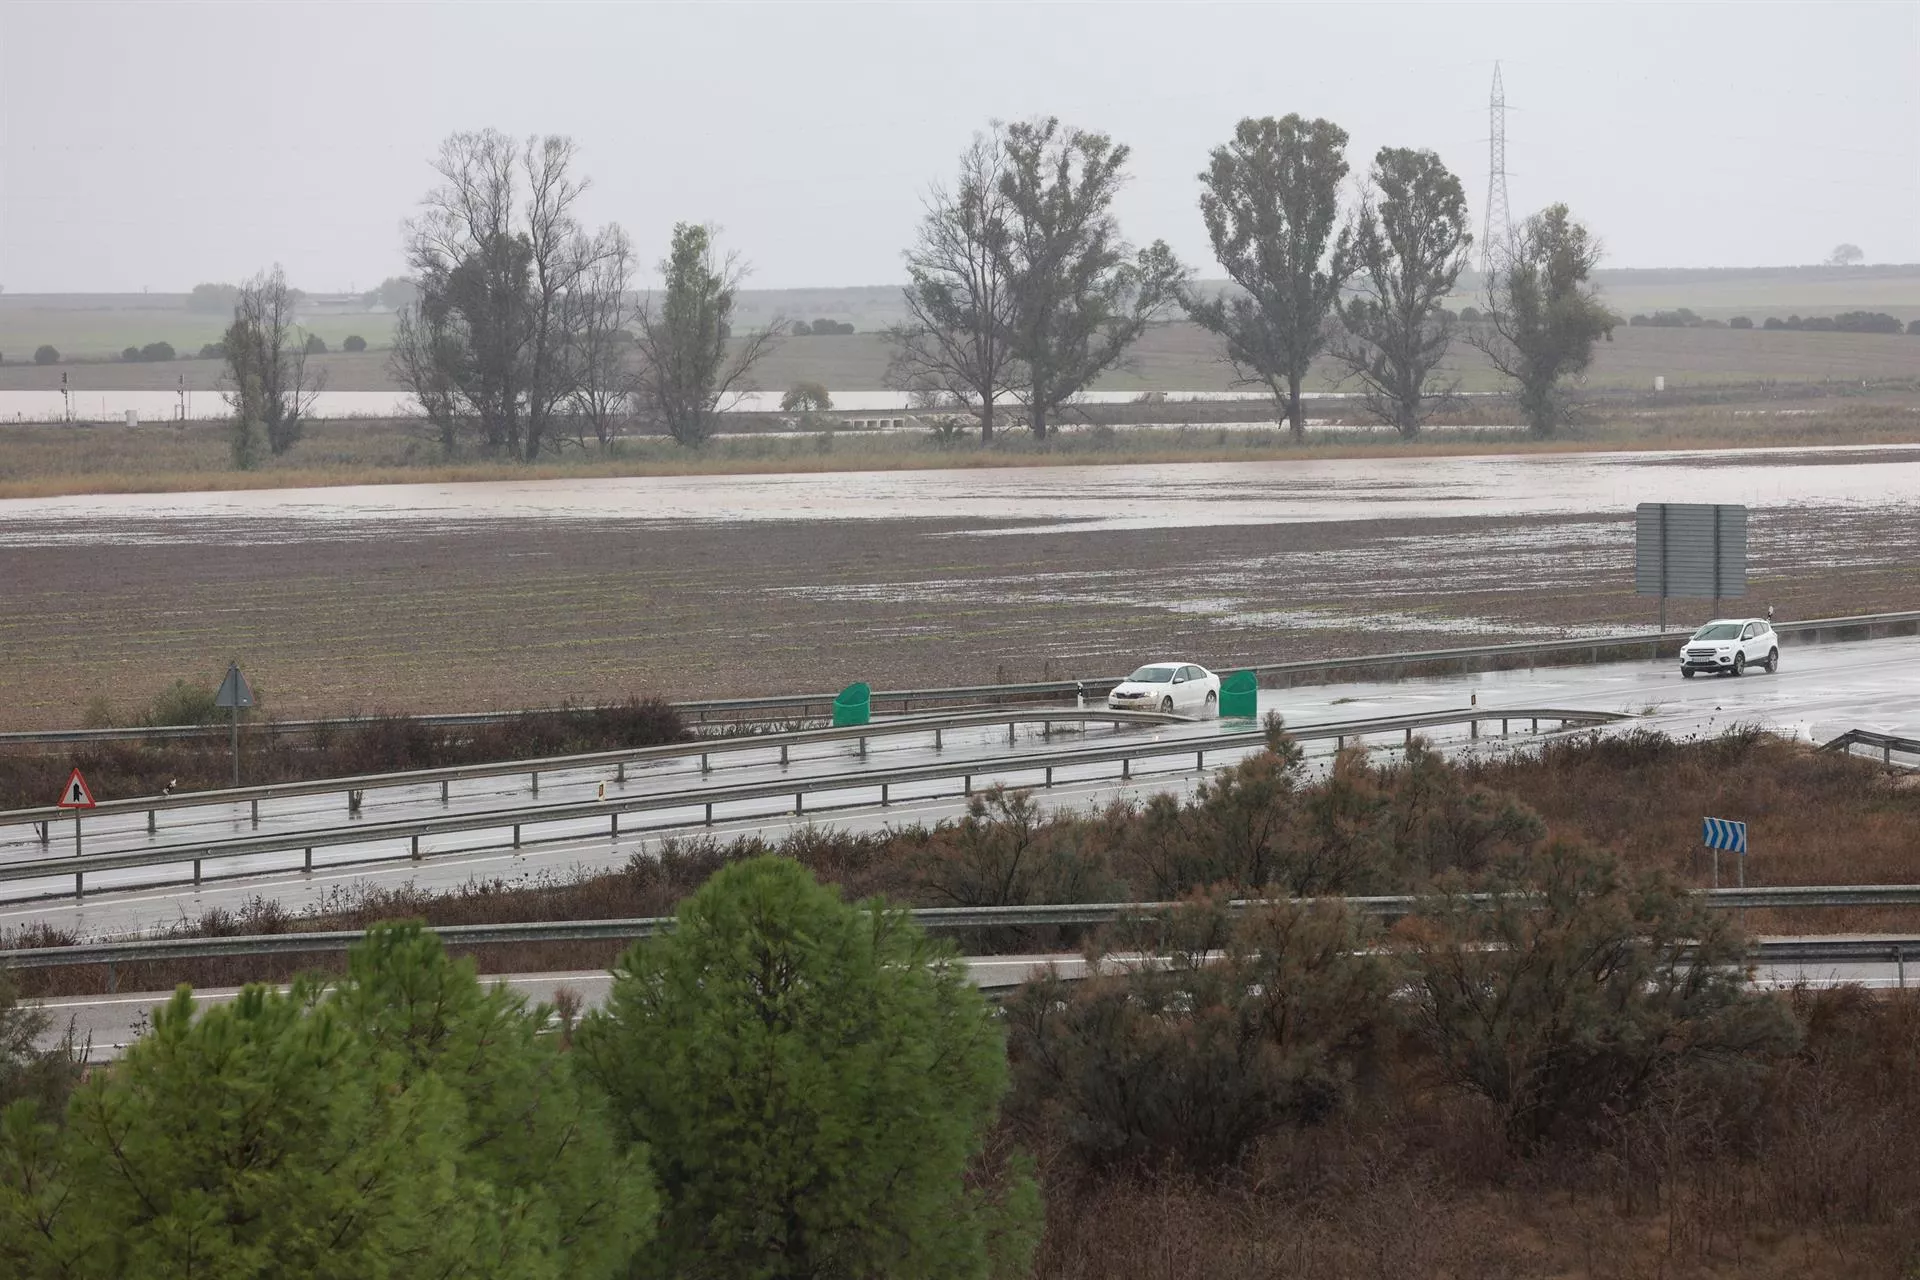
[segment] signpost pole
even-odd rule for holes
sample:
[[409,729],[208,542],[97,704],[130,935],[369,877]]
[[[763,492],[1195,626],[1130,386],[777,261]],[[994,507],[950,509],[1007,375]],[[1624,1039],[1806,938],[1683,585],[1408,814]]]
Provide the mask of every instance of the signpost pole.
[[254,705],[255,701],[250,688],[235,662],[231,662],[216,697],[215,706],[230,709],[230,750],[232,769],[232,785],[237,788],[240,784],[239,730],[238,721],[240,710]]
[[239,788],[240,782],[238,723],[239,709],[237,704],[230,709],[230,750],[232,774],[232,787]]
[[82,855],[81,809],[77,808],[74,810],[75,816],[75,852],[77,858]]

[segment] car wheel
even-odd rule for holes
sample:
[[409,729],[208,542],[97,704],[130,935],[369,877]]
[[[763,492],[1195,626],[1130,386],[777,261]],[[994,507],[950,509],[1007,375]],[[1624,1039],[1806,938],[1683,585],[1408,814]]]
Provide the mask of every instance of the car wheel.
[[1205,701],[1205,711],[1209,714],[1213,714],[1217,713],[1218,703],[1218,694],[1213,691],[1209,691],[1206,696]]
[[1174,701],[1170,696],[1162,699],[1160,706],[1161,713],[1172,714],[1174,710]]
[[1773,674],[1777,673],[1779,664],[1779,655],[1776,647],[1770,651],[1765,663],[1766,668],[1769,674]]
[[1732,667],[1731,674],[1736,677],[1744,676],[1746,663],[1744,652],[1736,653]]
[[1682,668],[1681,674],[1684,679],[1693,679],[1696,674],[1695,670]]

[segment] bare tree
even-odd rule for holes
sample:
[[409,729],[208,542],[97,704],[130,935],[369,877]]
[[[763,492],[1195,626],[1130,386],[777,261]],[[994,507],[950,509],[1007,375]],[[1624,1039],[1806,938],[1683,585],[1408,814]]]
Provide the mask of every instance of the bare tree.
[[588,183],[572,174],[577,154],[571,139],[552,135],[519,143],[496,130],[452,135],[434,165],[443,182],[425,197],[423,212],[408,225],[407,257],[421,294],[397,322],[391,370],[419,399],[438,439],[449,447],[472,435],[488,453],[530,460],[561,442],[558,424],[578,386],[583,348],[578,329],[589,312],[573,296],[609,257],[617,257],[625,241],[614,225],[589,235],[577,220],[576,206]]
[[995,401],[1009,391],[1015,365],[1007,333],[1012,319],[1012,294],[1005,269],[1008,205],[1000,186],[1005,158],[997,134],[978,134],[961,157],[959,180],[951,191],[936,185],[929,193],[915,245],[905,252],[909,281],[903,292],[908,320],[885,331],[884,339],[893,350],[886,377],[888,386],[914,394],[943,393],[961,403],[976,405],[983,443],[992,439]]
[[567,326],[575,344],[575,374],[568,407],[584,437],[589,432],[604,451],[624,432],[631,418],[634,400],[640,389],[634,325],[638,311],[630,292],[633,269],[631,245],[624,231],[610,227],[603,251],[590,254],[591,264],[567,297]]
[[[228,383],[224,397],[246,433],[257,431],[273,456],[283,455],[299,440],[312,404],[324,385],[324,375],[307,373],[308,335],[293,319],[298,292],[288,287],[283,269],[278,264],[243,283],[235,295],[233,320],[223,338]],[[250,467],[257,445],[235,445],[236,464]]]
[[1105,135],[1062,126],[1052,117],[998,127],[1004,161],[998,182],[1007,231],[994,250],[1009,293],[1008,350],[1017,364],[1030,426],[1036,438],[1045,439],[1051,417],[1105,372],[1121,363],[1132,344],[1177,300],[1187,275],[1162,240],[1136,252],[1123,238],[1111,210],[1131,151]]
[[1227,358],[1240,385],[1265,385],[1298,440],[1306,429],[1301,386],[1314,358],[1324,349],[1329,331],[1328,319],[1352,271],[1351,228],[1339,227],[1339,188],[1349,169],[1343,156],[1348,134],[1330,121],[1290,116],[1240,120],[1232,141],[1213,150],[1200,204],[1215,255],[1239,291],[1208,299],[1189,296],[1185,305],[1194,322],[1225,339]]
[[1486,285],[1487,307],[1481,323],[1468,328],[1468,342],[1484,353],[1495,370],[1514,384],[1513,393],[1530,428],[1538,435],[1549,435],[1570,416],[1571,404],[1562,383],[1589,368],[1595,343],[1620,321],[1601,302],[1589,279],[1602,248],[1584,226],[1572,220],[1566,204],[1556,204],[1531,217],[1514,230],[1508,244],[1495,252]]
[[1374,160],[1370,191],[1361,208],[1354,244],[1359,292],[1337,306],[1343,329],[1333,340],[1332,352],[1359,382],[1367,412],[1411,439],[1428,416],[1452,395],[1458,382],[1437,382],[1434,376],[1452,345],[1454,321],[1441,305],[1465,268],[1472,239],[1463,187],[1434,152],[1382,147]]
[[682,445],[698,448],[715,432],[717,415],[752,388],[749,379],[753,366],[774,349],[788,322],[777,316],[762,327],[735,339],[732,329],[736,293],[748,270],[736,253],[720,254],[715,243],[719,230],[709,225],[683,223],[675,225],[669,255],[660,265],[664,285],[658,297],[650,295],[637,311],[641,409]]

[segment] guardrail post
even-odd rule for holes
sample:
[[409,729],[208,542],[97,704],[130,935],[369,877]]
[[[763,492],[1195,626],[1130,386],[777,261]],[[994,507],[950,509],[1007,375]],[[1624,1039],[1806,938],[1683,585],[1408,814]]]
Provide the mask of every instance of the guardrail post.
[[616,812],[610,815],[610,839],[617,840],[619,836],[619,814]]
[[193,860],[193,884],[197,887],[200,885],[202,877],[202,861],[199,857]]
[[313,849],[309,847],[304,850],[303,871],[307,873],[311,873],[313,869]]
[[1504,717],[1501,722],[1502,726],[1501,737],[1505,738],[1509,736],[1509,721]]
[[937,727],[934,731],[934,748],[937,752],[942,749],[943,737],[943,731]]
[[1532,719],[1531,724],[1531,732],[1537,734],[1539,721],[1537,717]]
[[1470,720],[1470,739],[1478,739],[1479,735],[1478,726],[1480,722],[1476,719]]
[[858,740],[858,753],[860,757],[865,758],[868,750],[868,741],[867,737],[863,735]]
[[84,873],[76,870],[75,877],[75,898],[83,897],[84,889]]
[[364,793],[363,791],[350,789],[348,793],[348,810],[350,815],[357,815],[361,810]]
[[521,846],[521,824],[514,824],[512,828],[512,843],[513,847],[517,848]]
[[411,837],[410,846],[410,855],[412,860],[417,861],[421,860],[420,843],[420,838],[417,834]]
[[972,774],[965,774],[963,777],[963,794],[970,796],[972,792],[971,782],[972,778]]
[[883,782],[881,785],[881,806],[886,806],[890,803],[889,794],[889,785]]
[[441,801],[443,805],[450,802],[450,780],[443,780],[441,783]]
[[539,791],[539,773],[537,770],[530,773],[531,783],[531,794],[538,797]]
[[1204,750],[1196,751],[1196,771],[1204,770]]
[[251,819],[252,825],[257,826],[260,820],[259,811],[259,801],[257,798],[251,801]]
[[1121,762],[1122,764],[1122,776],[1123,780],[1130,779],[1130,765],[1131,761],[1130,757],[1123,757]]
[[1010,721],[1008,728],[1008,746],[1015,745],[1015,731],[1016,727],[1014,722]]
[[700,770],[702,774],[710,773],[711,769],[709,753],[703,752],[700,758]]
[[626,780],[626,765],[624,761],[617,765],[616,772],[616,782],[624,784]]
[[783,768],[787,766],[789,762],[789,749],[788,744],[783,743],[780,748],[780,763]]
[[1043,738],[1050,740],[1051,734],[1051,721],[1043,721]]
[[1412,728],[1407,728],[1404,733],[1404,747],[1409,748],[1412,746],[1413,732]]
[[1883,743],[1883,766],[1891,768],[1891,756],[1892,750],[1891,743]]
[[157,811],[153,810],[147,811],[147,827],[149,835],[157,833]]
[[1336,735],[1336,751],[1344,750],[1345,740],[1344,735]]
[[705,813],[704,820],[706,825],[712,825],[713,821],[713,804],[710,802],[705,805]]
[[1053,784],[1053,778],[1054,770],[1052,766],[1046,766],[1044,773],[1044,786],[1050,788]]
[[39,838],[39,842],[44,845],[50,843],[50,823],[42,821],[34,824],[37,830]]
[[804,793],[796,792],[796,803],[795,812],[796,816],[803,814],[804,809],[803,807]]

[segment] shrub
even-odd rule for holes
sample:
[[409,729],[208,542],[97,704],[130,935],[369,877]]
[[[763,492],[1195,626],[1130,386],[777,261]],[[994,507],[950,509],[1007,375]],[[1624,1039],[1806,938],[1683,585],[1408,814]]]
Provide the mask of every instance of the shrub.
[[1460,886],[1424,904],[1407,929],[1418,1025],[1446,1078],[1497,1107],[1510,1143],[1527,1148],[1555,1139],[1598,1140],[1660,1089],[1688,1071],[1719,1068],[1723,1083],[1794,1045],[1796,1030],[1780,1001],[1745,990],[1745,945],[1726,920],[1662,873],[1630,880],[1611,856],[1559,843],[1479,883],[1491,898],[1475,901]]
[[1908,323],[1906,330],[1907,334],[1912,335],[1920,335],[1920,318],[1916,318]]
[[133,362],[138,362],[142,357],[140,348],[132,346],[125,347],[121,354],[122,361]]
[[41,344],[34,353],[34,362],[41,366],[57,364],[61,360],[60,352],[50,344]]
[[190,682],[177,678],[173,683],[156,696],[140,722],[147,726],[193,725],[214,723],[225,717],[226,712],[214,704],[218,689],[203,682]]
[[309,334],[305,341],[304,350],[308,355],[325,354],[328,350],[328,346],[318,334]]
[[1472,306],[1466,306],[1461,309],[1459,317],[1462,322],[1469,323],[1476,323],[1483,318],[1480,310]]
[[1028,792],[995,787],[970,799],[967,816],[956,824],[942,823],[916,853],[916,880],[926,901],[942,905],[969,907],[1104,901],[1125,892],[1107,873],[1093,823],[1070,815],[1045,816]]
[[1729,322],[1729,328],[1739,330],[1750,330],[1755,327],[1751,318],[1744,316],[1735,316]]
[[366,339],[357,334],[347,336],[342,343],[342,350],[349,353],[363,353],[367,348]]
[[226,356],[226,351],[224,343],[204,343],[199,352],[199,358],[206,359],[224,360]]
[[817,382],[803,381],[793,385],[784,395],[780,405],[782,412],[824,412],[832,409],[831,397],[825,386]]
[[148,344],[140,350],[139,357],[142,361],[151,362],[170,362],[176,358],[176,350],[165,340]]
[[817,336],[841,336],[854,334],[855,328],[851,323],[837,322],[830,319],[820,318],[813,321],[809,329],[810,334]]
[[989,1234],[1004,1220],[1030,1240],[1037,1231],[1037,1193],[1024,1173],[1013,1178],[1004,1214],[962,1179],[987,1134],[1006,1083],[1005,1049],[991,1010],[944,945],[935,945],[907,918],[876,901],[850,906],[788,859],[760,858],[724,868],[679,909],[674,930],[636,944],[618,963],[607,1007],[587,1018],[575,1037],[576,1052],[609,1094],[622,1137],[656,1151],[664,1203],[658,1243],[637,1259],[636,1275],[729,1278],[820,1275],[980,1275],[986,1270]]
[[1902,329],[1901,322],[1894,316],[1884,313],[1854,311],[1838,314],[1833,319],[1834,329],[1843,332],[1899,334]]
[[[1070,984],[1052,975],[1029,983],[1010,1002],[1008,1017],[1016,1083],[1009,1112],[1020,1125],[1057,1131],[1082,1163],[1092,1168],[1169,1167],[1206,1174],[1233,1167],[1257,1140],[1286,1126],[1318,1123],[1344,1110],[1370,1065],[1394,982],[1386,959],[1369,951],[1362,923],[1335,904],[1276,904],[1229,923],[1219,903],[1183,905],[1164,925],[1119,929],[1109,940],[1128,955],[1126,971]],[[1120,964],[1097,947],[1088,957],[1091,964]]]
[[1787,327],[1778,317],[1768,317],[1764,322],[1762,327],[1766,330],[1781,330]]

